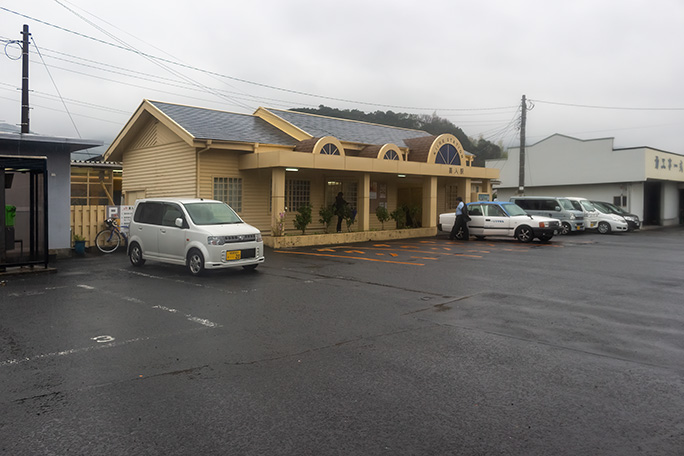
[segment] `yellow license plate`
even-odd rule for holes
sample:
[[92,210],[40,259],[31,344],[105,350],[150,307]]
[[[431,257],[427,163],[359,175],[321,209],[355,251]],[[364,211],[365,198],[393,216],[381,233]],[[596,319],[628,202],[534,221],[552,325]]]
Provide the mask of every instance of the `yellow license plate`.
[[237,260],[241,259],[241,251],[237,250],[239,251],[227,251],[226,254],[226,261]]

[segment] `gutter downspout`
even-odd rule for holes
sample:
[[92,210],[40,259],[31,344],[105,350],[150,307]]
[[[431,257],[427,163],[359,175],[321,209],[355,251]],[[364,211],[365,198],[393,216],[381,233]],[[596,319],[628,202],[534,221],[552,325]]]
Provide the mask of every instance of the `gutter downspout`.
[[196,193],[195,197],[200,199],[200,154],[210,149],[212,145],[213,141],[208,139],[205,143],[205,147],[201,149],[196,152],[196,169],[195,167],[196,175]]

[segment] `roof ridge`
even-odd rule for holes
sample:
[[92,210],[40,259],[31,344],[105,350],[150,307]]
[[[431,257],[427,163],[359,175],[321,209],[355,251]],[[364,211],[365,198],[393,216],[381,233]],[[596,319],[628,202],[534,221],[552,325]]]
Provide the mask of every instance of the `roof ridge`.
[[319,114],[307,113],[285,109],[262,107],[268,111],[273,111],[286,112],[301,115],[341,121],[345,121],[350,122],[367,125],[382,127],[393,129],[408,131],[413,131],[423,133],[430,133],[428,131],[409,128],[401,127],[358,120],[327,116]]
[[147,99],[145,100],[151,104],[162,104],[175,106],[187,108],[196,109],[207,111],[211,111],[216,112],[228,114],[239,115],[243,116],[254,117],[253,114],[240,113],[238,112],[222,110],[214,108],[209,108],[191,105],[186,104],[176,103],[161,101]]

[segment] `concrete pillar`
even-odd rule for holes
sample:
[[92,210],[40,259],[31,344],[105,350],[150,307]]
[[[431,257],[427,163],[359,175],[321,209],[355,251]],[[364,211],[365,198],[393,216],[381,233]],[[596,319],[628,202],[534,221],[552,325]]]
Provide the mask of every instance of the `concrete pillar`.
[[[281,168],[273,168],[271,180],[272,181],[271,198],[271,210],[272,214],[271,223],[272,233],[279,233],[280,214],[285,212],[285,169]],[[282,229],[284,230],[284,225]]]
[[359,184],[359,191],[357,196],[358,200],[357,203],[358,211],[357,215],[358,223],[358,231],[368,231],[370,228],[370,219],[372,215],[370,213],[370,173],[364,173],[361,178]]
[[464,178],[464,186],[462,198],[463,198],[464,203],[467,203],[472,202],[472,179],[468,178]]
[[422,200],[422,227],[436,227],[438,222],[437,205],[437,177],[429,176],[425,176],[423,179]]

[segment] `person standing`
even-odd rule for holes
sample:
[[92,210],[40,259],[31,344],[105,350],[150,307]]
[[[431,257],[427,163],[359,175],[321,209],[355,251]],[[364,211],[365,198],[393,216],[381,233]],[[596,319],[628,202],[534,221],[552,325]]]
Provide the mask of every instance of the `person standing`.
[[449,239],[452,240],[456,239],[459,232],[462,231],[462,236],[461,240],[468,241],[469,239],[469,230],[467,224],[469,217],[467,213],[467,208],[465,204],[460,196],[456,197],[457,205],[455,215],[455,222],[453,226],[450,234]]
[[335,200],[334,207],[335,205],[335,213],[338,217],[337,226],[337,232],[341,232],[342,224],[346,210],[347,203],[343,197],[343,192],[339,192]]

